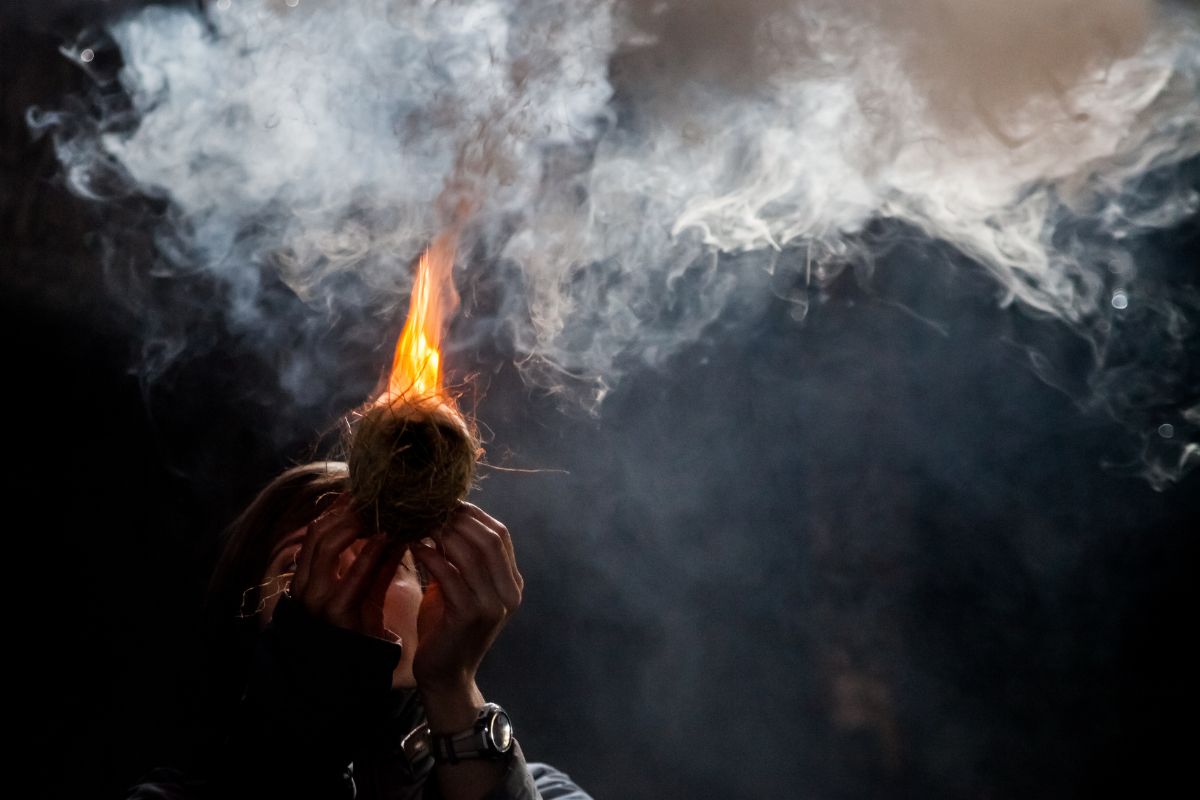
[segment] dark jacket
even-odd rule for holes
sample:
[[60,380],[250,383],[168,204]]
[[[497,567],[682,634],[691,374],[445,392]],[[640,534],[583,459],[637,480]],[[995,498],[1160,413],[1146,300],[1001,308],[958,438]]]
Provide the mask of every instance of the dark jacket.
[[[345,630],[313,618],[296,602],[284,594],[258,643],[248,682],[232,730],[206,777],[190,779],[171,770],[155,770],[133,789],[128,800],[229,800],[278,798],[324,800],[435,800],[440,797],[429,756],[411,764],[399,745],[405,736],[425,720],[416,690],[392,690],[391,675],[400,659],[401,645]],[[572,783],[566,775],[545,765],[526,763],[518,743],[508,757],[508,771],[488,800],[590,800],[589,796]]]

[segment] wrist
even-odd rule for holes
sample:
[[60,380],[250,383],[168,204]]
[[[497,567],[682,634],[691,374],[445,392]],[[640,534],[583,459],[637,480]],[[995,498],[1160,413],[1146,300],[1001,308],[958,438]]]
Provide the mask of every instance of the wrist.
[[471,726],[485,703],[484,697],[473,680],[464,684],[432,687],[418,686],[430,731],[435,734],[446,734],[461,731]]
[[[440,733],[432,731],[428,725],[422,724],[409,733],[400,744],[411,765],[431,756],[439,766],[454,766],[462,763],[477,764],[481,761],[500,762],[506,760],[511,754],[515,745],[511,720],[505,710],[495,703],[485,703],[478,710],[470,727],[451,733]],[[470,767],[476,774],[481,766]]]

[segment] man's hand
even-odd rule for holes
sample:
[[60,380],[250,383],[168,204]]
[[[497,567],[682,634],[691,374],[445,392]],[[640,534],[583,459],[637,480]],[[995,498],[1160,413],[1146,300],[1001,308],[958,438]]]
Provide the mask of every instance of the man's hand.
[[298,558],[289,593],[313,616],[345,629],[381,638],[390,638],[384,627],[384,598],[405,552],[405,546],[379,534],[361,541],[362,523],[350,507],[349,494],[343,494],[328,510],[309,525]]
[[463,503],[434,545],[419,544],[412,547],[415,558],[432,579],[425,592],[418,618],[418,648],[414,656],[413,670],[433,731],[447,733],[469,728],[483,699],[474,683],[477,670],[502,628],[521,603],[524,580],[517,568],[512,540],[505,526],[474,505]]

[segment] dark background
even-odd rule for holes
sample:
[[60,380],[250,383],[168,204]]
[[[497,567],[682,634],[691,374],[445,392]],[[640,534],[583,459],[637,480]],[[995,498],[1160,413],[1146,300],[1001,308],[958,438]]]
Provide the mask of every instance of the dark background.
[[[476,498],[513,529],[528,584],[527,601],[487,663],[484,690],[512,711],[526,753],[562,767],[598,797],[1064,797],[1129,792],[1142,796],[1194,784],[1196,554],[1200,499],[1196,474],[1160,494],[1126,468],[1139,445],[1125,428],[1039,380],[1029,366],[1030,347],[1066,372],[1086,370],[1086,348],[1054,324],[999,307],[987,279],[951,254],[915,242],[890,249],[868,284],[848,274],[815,301],[802,325],[783,301],[731,316],[663,370],[632,373],[592,418],[524,387],[503,347],[458,355],[457,372],[469,375],[493,463],[540,473],[489,471]],[[56,50],[84,16],[54,3],[6,10],[0,29],[0,248],[3,360],[6,371],[9,606],[19,634],[8,650],[31,774],[49,797],[115,797],[152,765],[180,762],[191,741],[198,607],[216,533],[276,470],[305,458],[339,413],[365,397],[387,355],[388,329],[372,347],[350,340],[341,355],[352,380],[298,408],[274,384],[274,365],[202,301],[214,290],[198,275],[163,288],[159,298],[198,332],[203,345],[150,382],[138,371],[145,333],[136,307],[114,295],[100,236],[154,213],[153,203],[87,204],[64,190],[50,143],[30,139],[24,111],[85,89],[82,74]],[[1160,268],[1194,282],[1200,241],[1195,221],[1135,245]],[[272,300],[302,315],[303,306],[280,288]]]

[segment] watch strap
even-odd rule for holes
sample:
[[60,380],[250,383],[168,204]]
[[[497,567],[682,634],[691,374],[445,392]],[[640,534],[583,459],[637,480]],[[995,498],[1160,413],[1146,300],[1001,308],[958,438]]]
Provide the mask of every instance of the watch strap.
[[487,703],[480,710],[471,728],[456,733],[444,734],[433,734],[426,723],[417,727],[403,739],[401,746],[411,764],[425,757],[432,757],[436,763],[454,764],[467,760],[502,758],[512,749],[511,728],[506,728],[506,746],[501,750],[492,742],[490,728],[497,715],[503,715],[505,723],[509,725],[506,712],[496,703]]
[[485,758],[493,755],[492,751],[488,746],[485,730],[473,729],[455,734],[431,734],[431,749],[434,759],[439,763],[445,763],[454,764],[464,760]]

